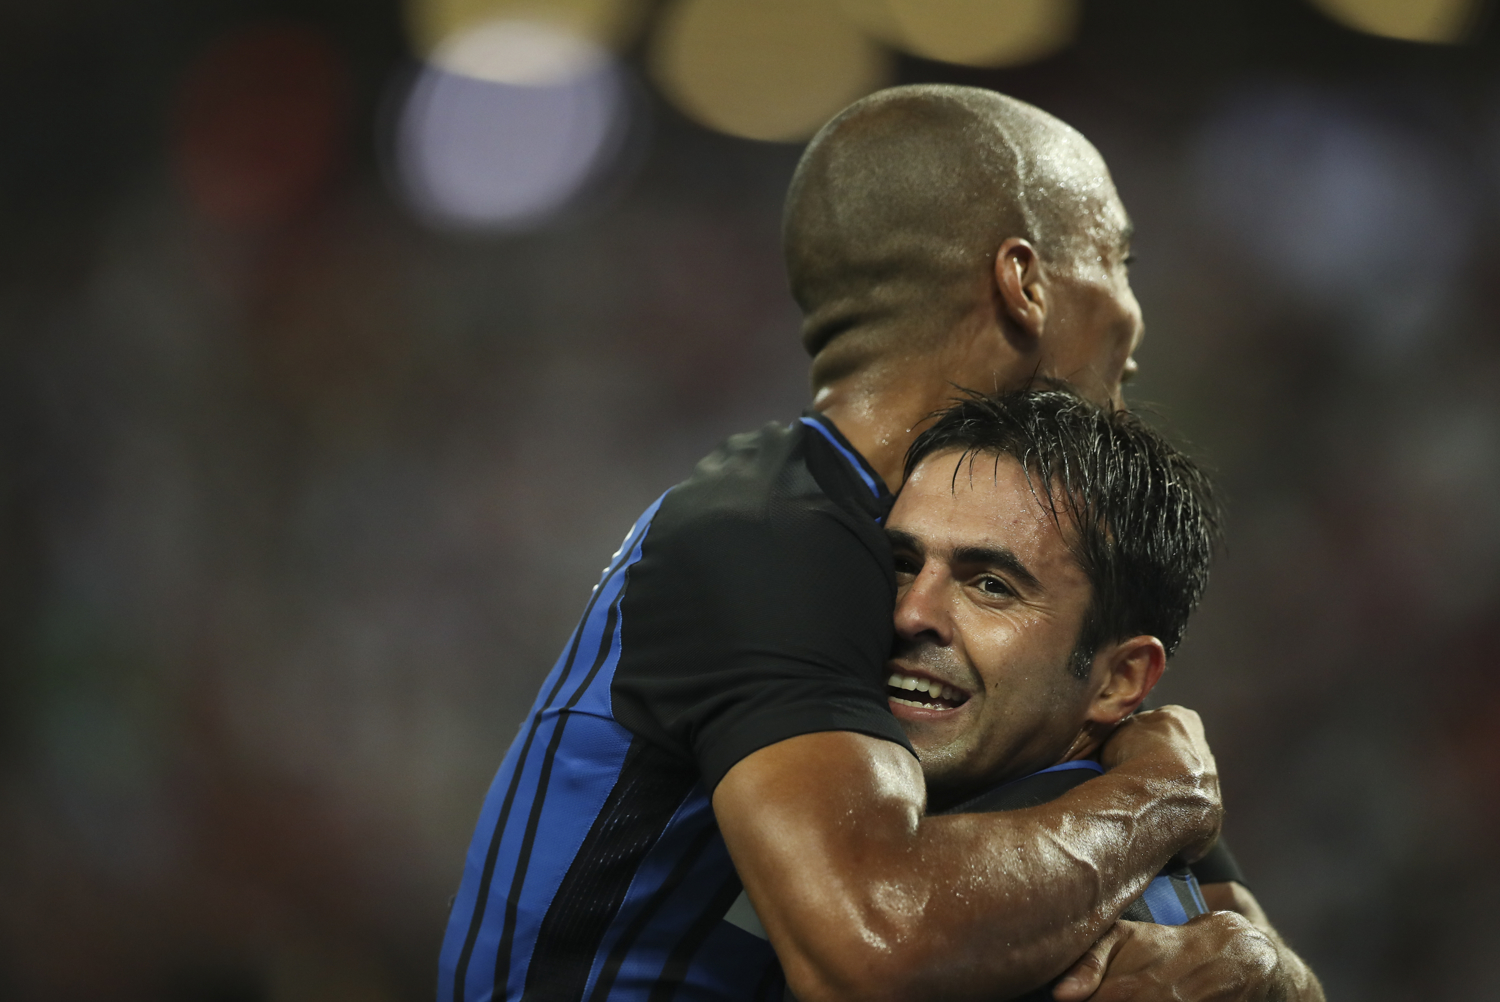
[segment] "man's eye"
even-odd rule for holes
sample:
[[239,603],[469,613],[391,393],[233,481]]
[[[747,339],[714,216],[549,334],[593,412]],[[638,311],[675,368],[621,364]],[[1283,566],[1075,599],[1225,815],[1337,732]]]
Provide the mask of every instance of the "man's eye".
[[899,575],[915,575],[920,569],[920,564],[912,558],[898,554],[894,557],[894,565],[895,573]]
[[1014,593],[1002,579],[990,576],[983,576],[976,581],[976,585],[980,591],[989,596],[1008,596]]

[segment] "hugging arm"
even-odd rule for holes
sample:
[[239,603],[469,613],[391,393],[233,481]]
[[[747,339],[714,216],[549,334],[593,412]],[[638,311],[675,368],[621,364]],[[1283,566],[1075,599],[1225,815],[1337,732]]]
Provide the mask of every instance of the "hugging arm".
[[1325,1002],[1322,987],[1310,968],[1280,937],[1249,890],[1235,881],[1202,885],[1203,896],[1211,911],[1178,927],[1124,921],[1116,923],[1063,978],[1053,993],[1058,1002],[1124,1002],[1207,1002],[1211,1000],[1235,1000],[1239,1002]]
[[781,962],[791,989],[803,1002],[849,999],[1006,998],[1034,988],[1056,975],[1093,943],[1174,854],[1200,852],[1215,837],[1220,813],[1216,771],[1195,714],[1177,707],[1140,715],[1111,744],[1117,758],[1108,774],[1038,808],[994,814],[927,816],[921,767],[907,751],[893,743],[848,732],[807,734],[761,749],[732,768],[714,792],[714,810],[737,869]]

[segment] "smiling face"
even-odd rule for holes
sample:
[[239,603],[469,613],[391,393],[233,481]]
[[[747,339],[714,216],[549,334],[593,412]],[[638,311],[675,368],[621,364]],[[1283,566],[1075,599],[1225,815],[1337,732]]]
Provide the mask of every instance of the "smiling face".
[[887,669],[891,708],[921,758],[931,800],[952,802],[984,787],[1056,764],[1066,756],[1084,731],[1099,684],[1075,677],[1068,665],[1091,597],[1091,586],[1046,507],[1032,493],[1021,465],[1011,457],[982,455],[959,462],[960,452],[949,450],[924,458],[902,489],[887,523],[895,554],[898,597],[895,614],[896,647]]

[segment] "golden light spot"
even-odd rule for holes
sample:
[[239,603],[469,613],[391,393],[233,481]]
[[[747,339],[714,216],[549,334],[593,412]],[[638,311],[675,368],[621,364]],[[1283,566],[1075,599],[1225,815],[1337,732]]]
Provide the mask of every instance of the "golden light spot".
[[804,140],[846,104],[888,83],[891,67],[890,55],[841,14],[834,0],[676,0],[663,13],[651,52],[651,70],[660,87],[685,114],[712,128],[746,138],[777,141]]
[[1332,19],[1358,31],[1401,40],[1430,43],[1457,43],[1466,40],[1475,28],[1480,5],[1476,0],[1313,0],[1314,4]]
[[840,0],[844,13],[872,35],[906,51],[930,59],[975,66],[1012,66],[1032,62],[1059,51],[1073,41],[1080,17],[1079,0]]
[[407,27],[415,51],[425,59],[447,41],[472,30],[487,22],[518,21],[540,24],[587,39],[599,45],[617,48],[627,44],[640,23],[643,7],[641,0],[407,0],[405,7]]

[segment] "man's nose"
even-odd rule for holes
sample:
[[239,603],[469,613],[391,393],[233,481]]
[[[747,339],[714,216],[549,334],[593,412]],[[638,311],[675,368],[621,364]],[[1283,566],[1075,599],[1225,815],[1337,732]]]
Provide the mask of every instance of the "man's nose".
[[925,565],[907,587],[898,594],[895,612],[895,629],[898,636],[909,641],[924,638],[945,646],[951,642],[952,634],[951,616],[948,606],[951,578],[944,570],[930,563]]

